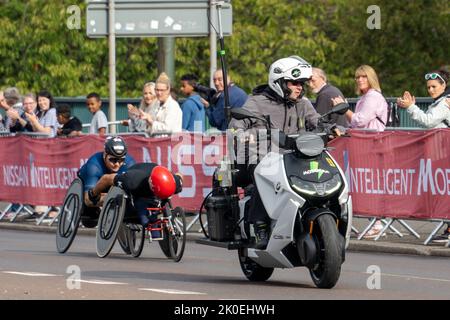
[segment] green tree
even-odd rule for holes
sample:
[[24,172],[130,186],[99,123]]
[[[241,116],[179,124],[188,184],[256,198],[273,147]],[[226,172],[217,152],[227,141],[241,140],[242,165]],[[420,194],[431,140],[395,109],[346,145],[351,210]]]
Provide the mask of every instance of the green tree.
[[[293,55],[302,56],[311,63],[324,69],[333,83],[339,86],[348,97],[354,96],[354,71],[360,64],[370,64],[375,68],[381,79],[383,91],[386,95],[398,95],[405,89],[411,90],[417,96],[427,95],[422,76],[425,72],[448,64],[449,22],[448,0],[387,1],[379,0],[378,5],[381,10],[381,30],[369,30],[367,26],[369,0],[281,0],[276,2],[267,0],[233,0],[233,35],[225,38],[226,54],[230,75],[235,82],[249,93],[257,84],[266,83],[269,65],[278,58]],[[0,87],[15,85],[24,91],[36,91],[46,87],[56,96],[83,96],[92,91],[97,91],[103,96],[108,96],[108,44],[106,38],[90,39],[86,36],[86,1],[78,0],[0,0]],[[157,77],[157,38],[120,38],[116,40],[117,66],[117,96],[139,97],[144,83]],[[209,37],[176,38],[175,61],[176,79],[172,79],[176,89],[180,75],[186,73],[196,73],[206,85],[209,81]],[[67,24],[73,14],[66,10],[72,5],[78,5],[81,11],[81,29],[70,29]]]
[[359,0],[349,1],[339,0],[334,2],[335,13],[331,23],[326,28],[327,35],[336,45],[335,50],[328,52],[326,67],[328,71],[339,76],[333,78],[347,96],[354,96],[354,71],[359,65],[368,64],[374,67],[377,72],[381,82],[383,93],[388,96],[399,96],[405,90],[411,90],[417,96],[428,96],[423,77],[427,71],[447,66],[449,62],[448,50],[450,21],[449,16],[449,2],[445,0],[431,0],[397,1],[381,0],[377,1],[381,14],[381,28],[372,30],[367,27],[367,20],[371,15],[366,9],[374,2],[369,0]]

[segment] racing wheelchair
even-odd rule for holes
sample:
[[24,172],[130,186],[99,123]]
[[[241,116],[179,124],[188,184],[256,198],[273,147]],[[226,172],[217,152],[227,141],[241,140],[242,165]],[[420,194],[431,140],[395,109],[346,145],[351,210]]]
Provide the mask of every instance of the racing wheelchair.
[[[180,261],[184,252],[186,240],[186,220],[184,210],[178,207],[173,209],[169,199],[165,200],[155,200],[155,205],[147,210],[149,215],[156,215],[156,220],[144,228],[140,223],[138,216],[131,212],[125,213],[128,209],[127,202],[129,197],[121,187],[112,186],[105,199],[99,218],[96,236],[96,245],[97,255],[102,258],[107,256],[113,248],[116,239],[128,245],[130,253],[133,257],[140,257],[146,239],[148,236],[149,242],[158,241],[161,249],[166,257],[176,262]],[[152,239],[152,231],[160,231],[161,237],[156,239]]]
[[[76,178],[71,185],[66,193],[60,215],[58,219],[58,224],[56,232],[56,243],[57,251],[62,254],[66,252],[70,247],[77,233],[80,223],[81,222],[85,228],[95,228],[97,225],[100,212],[100,208],[92,208],[88,207],[84,204],[83,189],[83,183],[80,178]],[[124,230],[120,230],[118,241],[123,251],[127,254],[132,254],[128,243],[128,239]]]

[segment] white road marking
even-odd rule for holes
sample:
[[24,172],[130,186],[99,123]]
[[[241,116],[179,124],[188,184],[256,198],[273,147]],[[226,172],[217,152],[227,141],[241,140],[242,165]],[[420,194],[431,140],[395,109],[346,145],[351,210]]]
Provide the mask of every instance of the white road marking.
[[75,279],[72,281],[77,282],[86,283],[90,284],[107,285],[126,285],[127,283],[114,282],[110,281],[94,280],[83,280]]
[[205,295],[206,293],[197,292],[189,291],[185,291],[173,289],[163,289],[145,288],[139,288],[139,290],[146,291],[151,291],[159,293],[173,294],[184,295]]
[[[433,278],[414,276],[410,275],[392,274],[382,273],[379,275],[383,276],[394,277],[410,279],[425,280],[430,281],[449,282],[450,282],[450,279]],[[370,274],[372,273],[363,272],[366,274]]]
[[52,277],[61,276],[59,275],[49,274],[34,272],[25,272],[7,271],[3,271],[3,273],[19,275],[27,276],[38,277]]

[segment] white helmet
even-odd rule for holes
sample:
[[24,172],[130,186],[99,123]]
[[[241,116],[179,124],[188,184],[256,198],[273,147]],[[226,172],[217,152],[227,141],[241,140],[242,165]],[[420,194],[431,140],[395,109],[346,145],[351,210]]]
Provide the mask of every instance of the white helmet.
[[274,91],[282,98],[286,99],[290,94],[290,90],[287,88],[286,81],[306,81],[310,79],[312,75],[312,67],[308,62],[301,58],[297,56],[292,56],[287,58],[283,58],[276,61],[270,66],[268,84],[270,88]]

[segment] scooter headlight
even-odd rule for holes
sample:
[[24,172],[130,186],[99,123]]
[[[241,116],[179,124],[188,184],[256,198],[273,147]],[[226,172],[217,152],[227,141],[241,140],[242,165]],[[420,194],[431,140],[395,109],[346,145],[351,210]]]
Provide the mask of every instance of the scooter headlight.
[[323,183],[316,183],[312,182],[304,181],[295,176],[290,176],[292,183],[292,188],[298,192],[301,193],[313,196],[327,196],[339,190],[342,185],[342,180],[339,174],[333,175],[333,178]]

